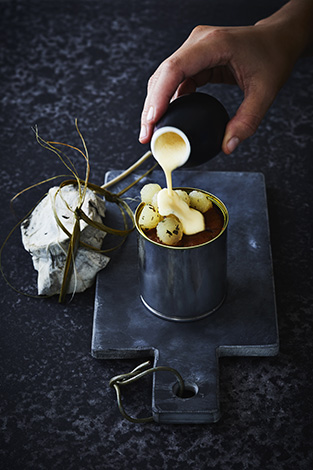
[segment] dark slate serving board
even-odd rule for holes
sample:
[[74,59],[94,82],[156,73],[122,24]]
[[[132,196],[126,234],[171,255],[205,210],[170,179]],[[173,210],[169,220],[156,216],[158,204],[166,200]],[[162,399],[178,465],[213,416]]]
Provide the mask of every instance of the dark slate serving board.
[[[178,398],[172,389],[177,380],[175,376],[167,372],[154,373],[152,396],[152,414],[155,421],[162,423],[206,423],[215,422],[220,418],[218,372],[218,361],[220,356],[272,356],[278,353],[279,344],[267,207],[264,176],[260,173],[236,172],[207,172],[195,170],[176,170],[173,176],[173,185],[199,188],[213,193],[224,202],[228,209],[230,218],[228,236],[228,291],[226,300],[220,309],[204,319],[186,323],[177,323],[156,317],[145,308],[139,299],[136,232],[132,233],[104,270],[98,274],[96,292],[92,341],[92,356],[98,359],[131,358],[153,356],[155,365],[169,366],[178,370],[185,380],[197,392],[192,398]],[[162,171],[155,171],[129,191],[126,196],[136,197],[143,185],[149,182],[157,182],[164,188],[164,177]],[[139,175],[133,175],[125,182],[121,182],[112,189],[116,191],[124,187],[131,180]],[[106,181],[111,179],[119,173],[114,171],[106,174]],[[108,204],[108,215],[114,221],[118,214],[111,212]]]

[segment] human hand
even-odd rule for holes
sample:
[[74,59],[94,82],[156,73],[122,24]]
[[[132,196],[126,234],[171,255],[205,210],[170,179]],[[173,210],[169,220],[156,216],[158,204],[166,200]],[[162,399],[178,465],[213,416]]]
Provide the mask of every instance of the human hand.
[[244,93],[244,98],[235,115],[229,122],[226,128],[222,146],[222,150],[227,154],[231,153],[241,142],[252,135],[257,129],[260,123],[276,96],[279,90],[288,77],[300,52],[300,44],[290,36],[290,24],[285,19],[289,17],[284,11],[282,18],[278,15],[262,21],[253,26],[239,27],[223,27],[201,26],[196,27],[183,45],[172,55],[161,64],[149,80],[147,95],[142,114],[140,140],[144,144],[150,141],[155,123],[159,120],[166,110],[170,101],[180,95],[192,92],[198,87],[208,83],[226,83],[237,84]]

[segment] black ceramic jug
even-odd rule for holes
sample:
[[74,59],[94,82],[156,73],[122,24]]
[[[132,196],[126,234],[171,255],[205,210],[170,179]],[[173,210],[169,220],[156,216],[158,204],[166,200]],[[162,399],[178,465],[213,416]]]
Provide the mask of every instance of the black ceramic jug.
[[216,156],[220,152],[226,126],[229,120],[229,116],[223,105],[214,97],[205,93],[199,92],[195,92],[178,98],[171,102],[165,113],[155,126],[154,132],[159,131],[163,128],[170,128],[170,132],[175,132],[175,128],[179,130],[179,134],[183,133],[190,144],[190,155],[183,167],[190,167],[200,165],[206,162]]

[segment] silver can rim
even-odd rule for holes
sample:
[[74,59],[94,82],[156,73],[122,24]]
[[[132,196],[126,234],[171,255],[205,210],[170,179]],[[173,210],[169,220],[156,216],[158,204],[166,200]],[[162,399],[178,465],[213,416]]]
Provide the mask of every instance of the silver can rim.
[[224,221],[222,229],[218,235],[212,239],[204,243],[192,246],[185,247],[181,246],[169,245],[162,244],[150,239],[141,228],[138,222],[140,214],[145,204],[143,201],[137,207],[134,214],[135,226],[138,233],[146,240],[152,244],[166,249],[181,250],[186,250],[195,249],[212,243],[216,240],[223,235],[227,228],[229,223],[229,213],[227,208],[223,201],[213,194],[207,191],[201,189],[190,187],[176,187],[172,190],[182,190],[188,193],[195,190],[200,191],[207,195],[210,199],[221,211],[223,215]]

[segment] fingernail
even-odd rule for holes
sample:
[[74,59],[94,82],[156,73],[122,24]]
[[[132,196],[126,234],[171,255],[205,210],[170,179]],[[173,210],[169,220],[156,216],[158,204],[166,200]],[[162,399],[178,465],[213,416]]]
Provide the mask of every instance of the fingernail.
[[227,148],[230,153],[234,151],[239,144],[240,143],[240,139],[238,137],[234,136],[229,140],[227,144]]
[[154,110],[153,106],[150,106],[149,111],[148,109],[147,120],[148,121],[152,120],[154,114]]
[[144,139],[147,135],[147,130],[145,125],[142,125],[141,127],[139,136],[139,140]]

